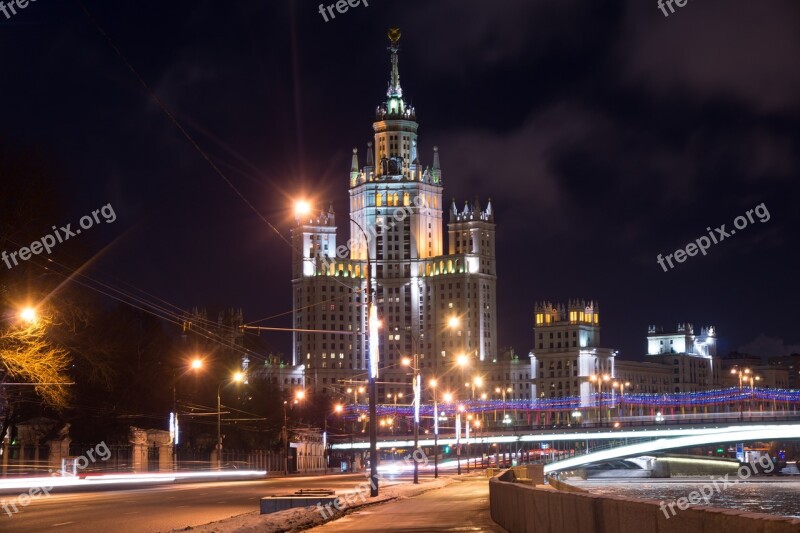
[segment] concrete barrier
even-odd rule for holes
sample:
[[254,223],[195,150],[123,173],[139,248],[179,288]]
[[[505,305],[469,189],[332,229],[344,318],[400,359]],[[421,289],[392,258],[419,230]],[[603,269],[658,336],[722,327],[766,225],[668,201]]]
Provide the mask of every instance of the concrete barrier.
[[694,506],[667,517],[657,501],[598,495],[587,493],[558,491],[551,488],[539,488],[514,482],[514,471],[508,470],[489,480],[490,488],[490,512],[493,520],[511,533],[632,533],[683,533],[697,531],[735,533],[797,533],[800,529],[800,520],[789,518],[717,508]]
[[552,487],[560,491],[567,492],[587,493],[588,491],[579,487],[574,486],[562,481],[561,481],[554,477],[550,477],[548,480],[551,487]]
[[268,514],[293,508],[302,507],[316,507],[319,503],[323,506],[335,503],[338,498],[330,496],[320,497],[282,496],[273,496],[271,497],[262,497],[260,501],[260,514]]

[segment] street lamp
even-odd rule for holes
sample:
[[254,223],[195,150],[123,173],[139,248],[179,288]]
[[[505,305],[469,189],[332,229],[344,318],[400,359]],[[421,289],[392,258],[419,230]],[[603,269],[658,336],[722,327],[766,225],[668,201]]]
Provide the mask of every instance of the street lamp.
[[[173,409],[170,418],[169,428],[174,446],[179,443],[179,425],[178,418],[177,395],[177,384],[179,377],[177,373],[178,368],[173,368],[172,378],[173,398]],[[196,372],[202,368],[203,364],[201,358],[194,358],[188,366],[192,370]],[[175,461],[177,461],[177,457],[175,455]]]
[[602,382],[608,382],[611,378],[610,374],[597,375],[599,374],[594,374],[588,377],[591,382],[596,384],[597,392],[598,412],[599,410],[598,421],[600,426],[602,426]]
[[[743,383],[747,381],[747,378],[751,372],[749,368],[741,369],[737,366],[731,369],[731,374],[738,376],[739,386],[740,393],[743,392]],[[740,400],[740,420],[743,419],[743,397]]]
[[244,374],[241,372],[236,372],[230,379],[220,382],[217,392],[217,442],[216,449],[217,453],[216,457],[217,467],[219,470],[221,467],[223,445],[221,433],[221,401],[220,394],[222,385],[230,381],[237,383],[243,382]]
[[[505,423],[506,417],[506,392],[512,392],[512,387],[496,387],[494,393],[501,394],[502,398],[503,412],[503,420]],[[497,421],[496,410],[495,411],[495,422]]]
[[38,315],[36,309],[32,307],[25,307],[20,311],[19,316],[21,320],[30,324],[34,324],[38,319]]
[[750,416],[752,420],[753,402],[754,393],[756,382],[761,380],[761,376],[751,375],[747,375],[742,378],[743,383],[749,383],[750,387],[749,408]]
[[433,415],[434,413],[434,477],[438,479],[438,445],[439,423],[438,407],[437,380],[432,378],[429,383],[432,390],[433,390],[434,410]]
[[614,381],[612,384],[612,388],[617,389],[618,387],[620,394],[620,399],[618,403],[618,416],[621,417],[622,415],[622,404],[624,401],[624,396],[626,388],[631,387],[631,382],[620,382]]
[[[379,343],[378,338],[379,322],[377,314],[377,309],[374,305],[371,280],[372,274],[369,246],[370,238],[360,223],[350,217],[348,218],[361,232],[367,245],[366,254],[367,269],[366,276],[367,321],[366,344],[369,350],[369,384],[370,458],[370,497],[377,497],[379,493],[379,480],[377,466],[378,461],[377,446],[377,409],[376,405],[377,393],[376,381],[378,376],[379,354]],[[311,204],[305,200],[297,200],[295,204],[295,215],[297,219],[308,214],[311,210]]]
[[421,398],[421,376],[419,368],[419,354],[415,352],[412,359],[407,357],[402,359],[402,364],[411,368],[413,375],[414,407],[414,411],[413,415],[414,421],[414,471],[413,484],[419,484],[419,476],[418,471],[420,462],[416,460],[416,453],[419,447],[419,417]]
[[474,403],[475,397],[475,388],[477,387],[479,388],[483,386],[483,378],[480,376],[474,376],[471,382],[465,383],[465,387],[471,389],[471,398]]
[[[287,411],[287,407],[288,401],[283,401],[284,421],[283,432],[285,445],[284,454],[285,452],[284,463],[285,476],[289,474],[288,462],[289,452],[288,416]],[[301,389],[295,392],[295,397],[291,405],[293,405],[298,403],[305,398],[305,391]]]
[[[328,466],[329,460],[329,454],[327,442],[328,442],[327,435],[327,431],[328,413],[325,413],[324,418],[323,441],[323,451],[324,471],[326,475],[327,473]],[[336,404],[333,410],[334,414],[342,414],[344,407],[340,404]]]
[[456,410],[455,421],[456,446],[457,458],[457,474],[461,476],[461,461],[460,463],[461,455],[461,418],[462,414],[465,410],[465,405],[458,405]]

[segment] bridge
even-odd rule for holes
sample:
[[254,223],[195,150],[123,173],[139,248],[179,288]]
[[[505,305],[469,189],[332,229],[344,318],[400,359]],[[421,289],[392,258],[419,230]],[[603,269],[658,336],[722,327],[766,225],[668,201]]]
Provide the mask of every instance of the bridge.
[[[800,422],[779,422],[765,423],[758,421],[733,424],[689,424],[679,427],[655,427],[616,429],[531,431],[513,435],[496,432],[467,439],[461,438],[460,443],[467,453],[461,456],[461,462],[473,460],[477,463],[477,456],[483,462],[484,454],[494,455],[508,453],[509,457],[524,455],[529,459],[545,461],[545,474],[614,460],[655,454],[668,450],[726,443],[800,439]],[[395,450],[407,455],[415,448],[413,439],[400,439],[384,436],[379,439],[378,448],[384,451]],[[343,452],[369,449],[369,442],[359,441],[332,444],[332,449]],[[440,450],[447,446],[456,447],[459,443],[454,436],[438,438],[438,445]],[[437,442],[427,434],[419,440],[420,449],[431,448],[430,452]],[[452,468],[456,464],[456,460],[450,458],[444,462]],[[470,459],[470,449],[475,456]]]
[[[598,407],[606,412],[606,417],[596,416],[592,422],[573,417],[570,424],[567,417],[551,418],[547,414],[555,409],[566,410],[580,409],[580,398],[565,398],[503,402],[504,408],[522,410],[530,415],[524,425],[490,424],[473,424],[470,434],[455,435],[455,427],[446,425],[456,412],[462,412],[462,421],[470,412],[476,421],[490,419],[499,406],[492,400],[467,401],[439,406],[440,428],[438,448],[460,447],[462,461],[472,453],[483,461],[484,457],[507,453],[509,457],[521,454],[528,459],[547,462],[545,472],[554,472],[617,459],[656,454],[662,451],[737,442],[800,439],[800,391],[766,389],[751,391],[724,389],[699,393],[664,395],[630,395],[614,398],[603,398]],[[409,433],[412,426],[408,423],[403,436],[379,435],[378,447],[385,457],[389,450],[409,454],[415,444]],[[423,415],[418,446],[432,453],[436,442],[432,435],[433,409],[429,404],[419,409]],[[336,442],[331,449],[345,454],[368,449],[369,445],[365,438],[351,437],[350,442]],[[382,405],[378,411],[385,416],[390,413],[411,419],[411,406]],[[360,406],[349,406],[350,419],[354,421]],[[457,456],[446,456],[445,461],[456,463]],[[357,420],[366,426],[366,417],[360,416]]]

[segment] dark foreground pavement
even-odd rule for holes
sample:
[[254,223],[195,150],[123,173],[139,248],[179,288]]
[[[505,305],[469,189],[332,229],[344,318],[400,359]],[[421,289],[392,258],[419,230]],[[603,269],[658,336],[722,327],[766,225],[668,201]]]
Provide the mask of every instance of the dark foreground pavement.
[[410,498],[368,507],[308,531],[316,533],[358,532],[371,533],[379,531],[427,533],[446,532],[485,532],[502,533],[507,532],[491,520],[489,513],[489,498],[488,479],[469,477],[441,489],[435,490]]
[[[11,516],[0,510],[0,532],[33,532],[52,531],[60,533],[142,533],[159,532],[199,525],[259,510],[259,498],[272,494],[281,494],[301,489],[322,487],[342,491],[350,490],[365,479],[362,474],[280,478],[252,481],[232,481],[170,485],[121,490],[84,492],[67,494],[52,494],[48,497],[34,498],[27,507],[20,507],[20,512]],[[13,500],[13,495],[1,495],[0,499]]]

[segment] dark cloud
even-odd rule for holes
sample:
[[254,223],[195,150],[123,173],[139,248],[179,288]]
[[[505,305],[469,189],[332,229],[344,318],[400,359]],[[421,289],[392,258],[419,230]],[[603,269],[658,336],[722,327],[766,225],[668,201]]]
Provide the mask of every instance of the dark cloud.
[[[666,19],[654,1],[450,0],[386,0],[324,22],[313,4],[302,2],[235,3],[225,9],[209,1],[153,4],[121,1],[112,7],[100,2],[88,4],[121,50],[236,186],[281,231],[288,232],[287,206],[294,195],[312,191],[344,212],[350,149],[357,145],[363,158],[375,107],[384,97],[389,68],[384,36],[389,25],[402,27],[401,83],[419,112],[423,164],[430,164],[434,144],[441,148],[446,201],[493,197],[498,225],[501,342],[524,352],[530,346],[531,308],[535,299],[598,298],[604,310],[604,341],[630,355],[642,352],[647,323],[710,322],[737,347],[760,331],[777,338],[794,325],[784,297],[796,290],[797,232],[793,230],[800,154],[798,3],[694,0]],[[1,132],[56,154],[66,165],[63,202],[81,215],[87,205],[110,201],[120,206],[120,223],[137,227],[104,258],[107,270],[178,305],[242,305],[250,318],[279,314],[290,307],[288,247],[212,171],[78,10],[66,2],[25,12],[29,25],[3,26],[0,42],[26,54],[6,54],[0,89],[7,99]],[[655,264],[655,255],[671,251],[764,201],[773,217],[667,274]],[[745,312],[774,304],[774,314]],[[285,337],[275,343],[289,350]]]
[[739,352],[758,356],[771,357],[795,354],[800,353],[800,344],[787,344],[783,339],[774,338],[761,334],[750,342],[738,348]]
[[768,2],[753,2],[745,0],[692,1],[667,18],[657,9],[655,1],[629,1],[618,52],[627,80],[643,85],[665,97],[714,99],[727,98],[741,101],[762,112],[797,111],[800,104],[800,70],[787,64],[787,58],[800,55],[800,4],[791,0],[772,0]]

